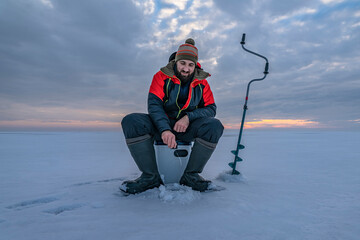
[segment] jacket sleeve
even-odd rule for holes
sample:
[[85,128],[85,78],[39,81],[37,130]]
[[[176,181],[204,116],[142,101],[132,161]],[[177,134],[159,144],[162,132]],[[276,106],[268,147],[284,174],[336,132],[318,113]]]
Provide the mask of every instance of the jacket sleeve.
[[150,88],[148,96],[148,112],[153,122],[160,133],[161,133],[166,130],[171,130],[170,123],[169,119],[166,114],[163,106],[163,102],[165,94],[164,91],[164,81],[162,77],[162,73],[158,71],[158,73],[154,75]]
[[216,105],[214,99],[213,94],[209,85],[207,81],[205,80],[204,79],[203,84],[204,86],[202,92],[202,100],[198,106],[198,108],[190,112],[186,113],[188,117],[190,122],[191,122],[199,118],[210,117],[215,117],[216,113]]

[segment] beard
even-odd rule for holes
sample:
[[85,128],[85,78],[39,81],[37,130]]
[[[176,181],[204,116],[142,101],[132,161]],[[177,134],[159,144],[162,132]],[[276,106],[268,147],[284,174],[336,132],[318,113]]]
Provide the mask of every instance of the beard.
[[[175,75],[179,78],[181,82],[185,83],[192,80],[194,75],[194,73],[192,74],[187,73],[187,76],[182,75],[182,73],[177,71],[177,69]],[[184,74],[186,74],[185,72]]]

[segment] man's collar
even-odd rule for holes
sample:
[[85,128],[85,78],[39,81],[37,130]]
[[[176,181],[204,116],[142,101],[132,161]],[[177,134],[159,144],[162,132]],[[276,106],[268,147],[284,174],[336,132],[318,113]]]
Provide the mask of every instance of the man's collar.
[[[160,69],[163,73],[170,77],[176,76],[175,75],[174,67],[175,65],[175,60],[172,60],[165,66]],[[195,68],[194,73],[194,78],[192,79],[202,80],[207,78],[211,76],[209,73],[204,71],[204,70],[197,68]]]

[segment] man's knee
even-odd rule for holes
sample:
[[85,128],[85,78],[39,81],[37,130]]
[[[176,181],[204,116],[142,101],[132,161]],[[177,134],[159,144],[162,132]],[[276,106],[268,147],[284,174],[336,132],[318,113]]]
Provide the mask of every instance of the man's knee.
[[121,124],[122,128],[124,129],[128,129],[133,127],[135,122],[136,117],[137,119],[138,113],[132,113],[127,115],[122,119]]
[[217,143],[222,135],[223,133],[224,127],[220,121],[221,120],[219,120],[215,118],[207,118],[203,123],[201,127],[198,132],[198,137],[202,138],[202,139],[213,143]]
[[222,124],[219,119],[214,118],[210,118],[208,119],[209,121],[208,125],[212,128],[222,132],[224,129],[223,125]]
[[152,134],[153,129],[152,123],[150,118],[147,114],[139,113],[132,113],[127,115],[122,119],[121,124],[124,134],[126,139],[131,138],[137,137],[148,134]]

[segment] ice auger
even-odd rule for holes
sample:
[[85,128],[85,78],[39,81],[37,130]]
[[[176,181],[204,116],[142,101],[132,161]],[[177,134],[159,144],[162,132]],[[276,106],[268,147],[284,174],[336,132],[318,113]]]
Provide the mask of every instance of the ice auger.
[[245,103],[243,108],[243,112],[240,130],[236,150],[231,151],[235,156],[234,161],[229,163],[229,165],[232,169],[232,175],[238,175],[241,173],[240,172],[236,170],[236,166],[237,162],[239,162],[244,161],[238,155],[240,150],[245,148],[245,146],[241,144],[241,140],[245,118],[246,112],[248,108],[247,106],[249,91],[250,85],[252,82],[264,80],[269,72],[268,71],[269,67],[269,63],[266,57],[263,56],[259,54],[249,50],[244,47],[245,43],[245,38],[246,34],[245,33],[242,35],[242,39],[240,43],[243,49],[248,52],[262,58],[266,61],[264,73],[263,77],[258,79],[254,79],[249,82],[247,86],[247,90],[246,94]]

